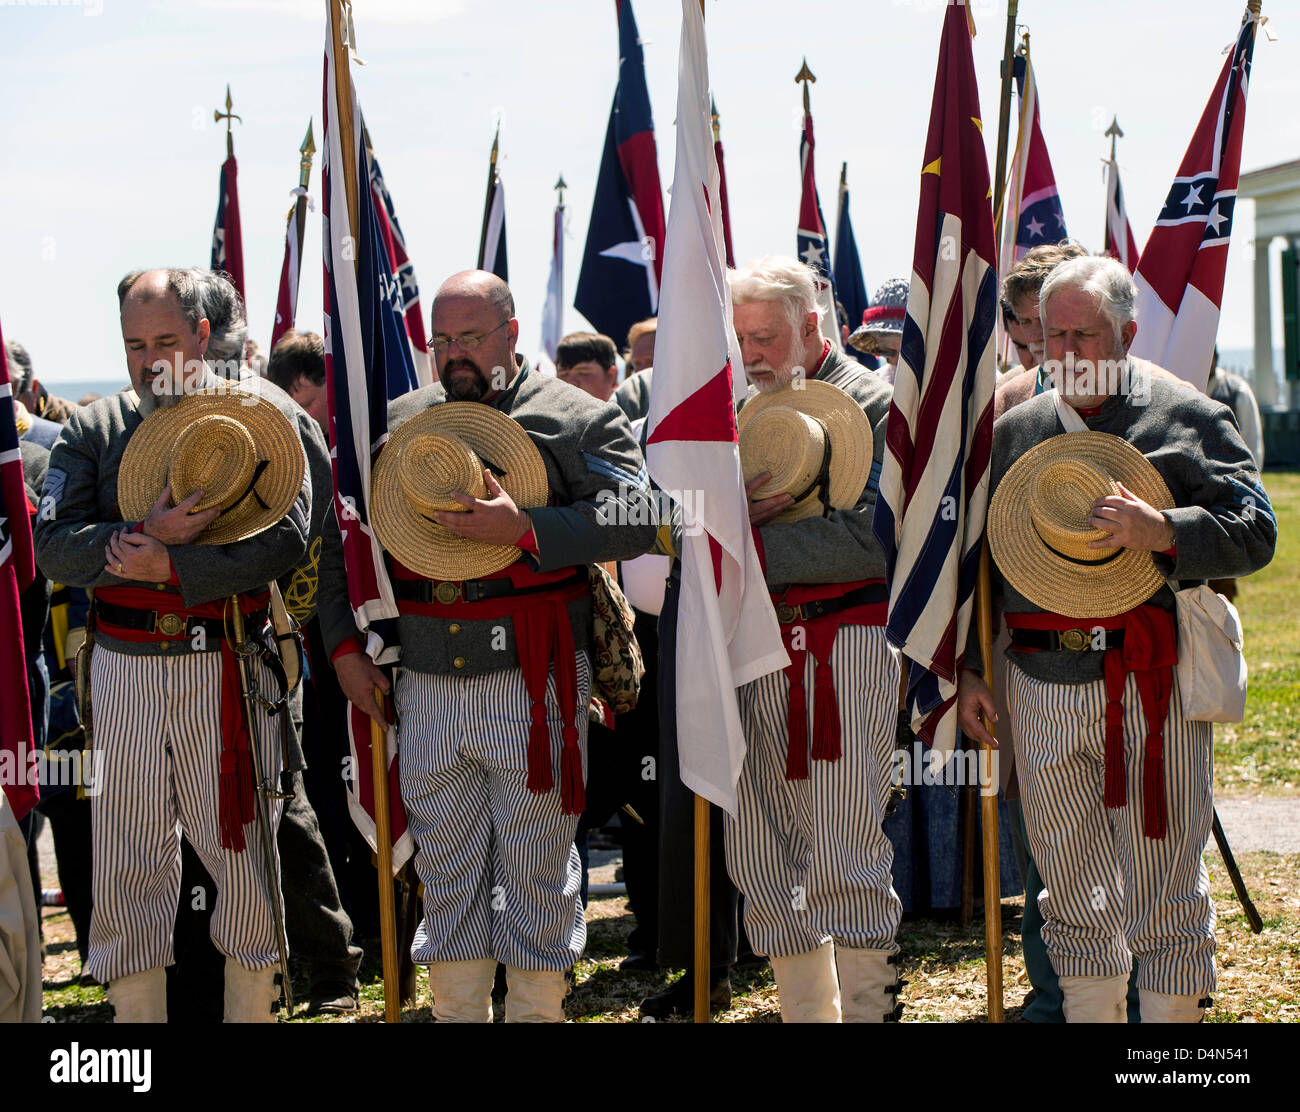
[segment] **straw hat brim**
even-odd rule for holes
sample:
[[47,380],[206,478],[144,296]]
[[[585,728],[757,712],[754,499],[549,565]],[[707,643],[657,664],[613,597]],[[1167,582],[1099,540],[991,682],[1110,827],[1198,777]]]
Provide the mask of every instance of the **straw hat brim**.
[[[1076,618],[1100,618],[1122,614],[1147,601],[1166,583],[1150,552],[1124,548],[1104,564],[1079,565],[1052,551],[1036,533],[1030,514],[1034,480],[1041,465],[1054,459],[1077,458],[1094,465],[1159,511],[1174,508],[1169,488],[1154,466],[1126,440],[1106,433],[1083,431],[1057,435],[1030,449],[1009,468],[999,484],[989,507],[988,535],[991,552],[1001,574],[1021,595],[1045,610]],[[1107,555],[1107,550],[1096,549],[1099,558]]]
[[[873,459],[873,432],[870,420],[859,404],[839,387],[814,379],[806,379],[777,391],[752,395],[739,412],[738,425],[746,483],[762,470],[774,470],[763,463],[764,451],[780,451],[780,444],[754,446],[744,444],[746,427],[753,419],[773,406],[788,406],[819,420],[825,425],[831,444],[829,500],[833,509],[848,509],[856,505],[868,481]],[[822,514],[822,506],[815,491],[773,519],[777,522],[795,521]],[[751,498],[758,500],[784,493],[797,494],[776,487],[770,483],[754,492]]]
[[186,395],[174,405],[153,411],[130,438],[119,465],[117,493],[119,510],[126,521],[142,521],[147,517],[168,483],[173,450],[179,436],[196,418],[216,413],[240,423],[252,436],[258,461],[267,461],[251,492],[209,524],[193,543],[205,545],[223,545],[247,539],[271,527],[285,516],[301,493],[307,468],[306,456],[298,432],[287,416],[270,400],[230,384],[220,388],[200,391]]
[[430,407],[402,424],[389,438],[374,468],[371,495],[371,523],[382,547],[409,569],[434,580],[463,580],[489,575],[505,568],[521,557],[519,547],[494,545],[462,537],[422,515],[406,498],[401,480],[401,462],[404,446],[423,433],[444,432],[456,435],[493,469],[495,479],[521,510],[547,505],[549,484],[542,454],[522,427],[504,414],[481,402],[445,402]]
[[903,330],[902,321],[886,321],[873,322],[870,326],[860,326],[848,336],[848,343],[856,349],[865,353],[874,355],[883,354],[880,348],[879,338],[884,335],[896,335],[901,336]]

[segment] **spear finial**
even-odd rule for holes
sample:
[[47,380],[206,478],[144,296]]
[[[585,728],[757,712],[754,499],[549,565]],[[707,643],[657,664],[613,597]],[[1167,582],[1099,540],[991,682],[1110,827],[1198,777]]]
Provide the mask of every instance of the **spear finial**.
[[232,112],[232,100],[229,83],[226,92],[225,104],[226,112],[222,113],[219,109],[214,111],[214,122],[219,122],[224,118],[227,123],[227,157],[233,157],[233,140],[231,128],[232,121],[237,120],[242,123],[242,118]]
[[802,62],[801,68],[795,78],[796,83],[803,82],[803,108],[806,116],[810,113],[809,85],[817,80],[809,68],[805,57]]
[[1111,125],[1104,133],[1105,136],[1111,138],[1111,146],[1110,158],[1113,162],[1116,157],[1116,147],[1117,139],[1124,135],[1118,124],[1117,114],[1115,115]]
[[301,154],[300,169],[300,187],[305,189],[308,185],[314,153],[316,152],[313,135],[312,123],[309,119],[309,125],[302,144],[299,149]]
[[568,188],[561,173],[554,188],[557,192],[558,200],[557,202],[560,207],[564,207],[564,191]]

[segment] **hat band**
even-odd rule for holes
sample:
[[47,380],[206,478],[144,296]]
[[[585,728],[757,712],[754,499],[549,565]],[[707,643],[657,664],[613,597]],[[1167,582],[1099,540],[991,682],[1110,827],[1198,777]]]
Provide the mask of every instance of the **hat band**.
[[220,511],[219,517],[233,510],[241,504],[251,493],[263,510],[270,509],[255,489],[257,483],[263,473],[270,464],[270,459],[258,461],[252,477],[246,489],[231,505]]
[[1044,538],[1031,518],[1030,524],[1038,538],[1048,550],[1057,556],[1071,563],[1085,567],[1095,567],[1104,565],[1118,558],[1124,551],[1122,546],[1109,555],[1093,560],[1085,560],[1071,556],[1055,548]]
[[831,511],[829,499],[829,470],[832,454],[832,444],[829,432],[824,421],[809,414],[804,414],[822,429],[823,437],[823,455],[817,474],[809,485],[793,499],[793,505],[801,502],[815,490],[819,491],[819,500],[823,507],[822,517],[828,517]]

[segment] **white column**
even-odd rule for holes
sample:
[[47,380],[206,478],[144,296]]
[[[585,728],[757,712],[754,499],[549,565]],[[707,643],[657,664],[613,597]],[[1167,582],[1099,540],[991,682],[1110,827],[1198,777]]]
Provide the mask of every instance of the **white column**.
[[1273,352],[1271,307],[1270,236],[1255,238],[1254,245],[1254,322],[1255,344],[1253,386],[1260,409],[1273,408],[1277,403],[1277,389],[1273,363]]

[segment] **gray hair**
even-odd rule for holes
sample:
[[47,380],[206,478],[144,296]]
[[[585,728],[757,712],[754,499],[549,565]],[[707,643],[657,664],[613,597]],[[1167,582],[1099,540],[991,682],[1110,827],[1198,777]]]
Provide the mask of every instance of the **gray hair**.
[[1064,261],[1054,268],[1043,283],[1039,295],[1039,312],[1045,328],[1047,306],[1052,296],[1062,288],[1069,287],[1078,288],[1094,297],[1103,316],[1111,325],[1118,341],[1123,326],[1136,319],[1135,301],[1136,291],[1132,277],[1126,266],[1110,256],[1085,256]]
[[205,358],[209,363],[235,369],[235,374],[225,377],[236,377],[243,357],[248,334],[248,329],[244,304],[232,281],[226,273],[195,268],[193,272],[200,288],[204,312],[211,329]]
[[808,313],[815,312],[820,320],[824,312],[817,299],[817,273],[806,264],[790,256],[766,256],[727,273],[733,304],[745,304],[763,301],[777,301],[783,304],[796,333]]
[[[197,330],[198,324],[204,317],[204,307],[201,297],[200,285],[195,276],[204,272],[189,268],[157,268],[167,275],[166,289],[177,297],[183,314],[192,331]],[[152,270],[138,269],[130,272],[119,281],[117,292],[120,310],[127,296],[140,278]]]

